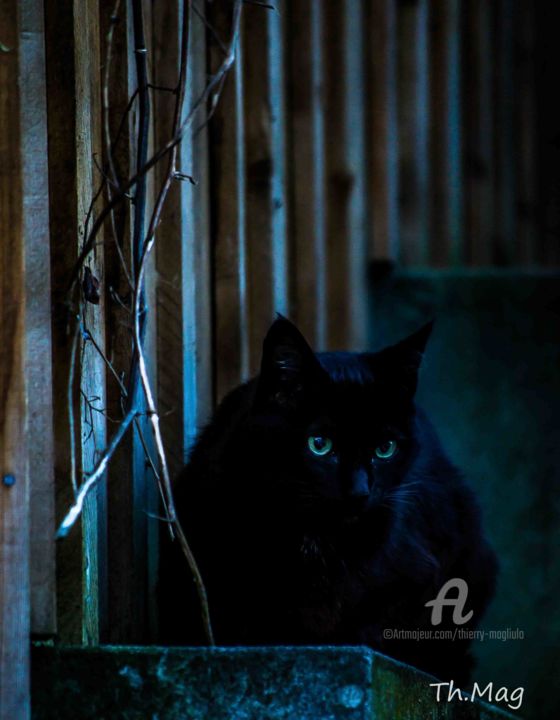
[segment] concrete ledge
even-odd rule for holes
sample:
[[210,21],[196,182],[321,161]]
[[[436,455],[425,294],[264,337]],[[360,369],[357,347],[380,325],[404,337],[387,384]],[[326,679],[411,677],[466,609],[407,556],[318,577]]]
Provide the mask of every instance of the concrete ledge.
[[434,688],[428,687],[433,678],[364,648],[354,647],[287,648],[187,648],[119,647],[82,648],[40,646],[32,650],[32,717],[36,720],[276,720],[423,720],[427,718],[487,720],[512,716],[478,702],[436,703]]

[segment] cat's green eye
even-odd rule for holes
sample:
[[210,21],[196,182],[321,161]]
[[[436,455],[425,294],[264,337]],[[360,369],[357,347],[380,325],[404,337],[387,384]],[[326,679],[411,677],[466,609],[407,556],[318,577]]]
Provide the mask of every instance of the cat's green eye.
[[321,436],[309,436],[308,439],[308,446],[310,450],[314,455],[321,456],[325,456],[332,450],[333,444],[331,439],[327,437]]
[[375,448],[375,454],[377,458],[384,460],[392,458],[395,454],[397,450],[397,444],[395,440],[390,440]]

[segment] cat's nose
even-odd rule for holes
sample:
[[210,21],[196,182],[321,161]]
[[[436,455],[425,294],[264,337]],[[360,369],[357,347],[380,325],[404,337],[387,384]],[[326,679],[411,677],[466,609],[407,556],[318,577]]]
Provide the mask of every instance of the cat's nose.
[[354,514],[358,514],[364,510],[368,503],[370,493],[369,480],[367,472],[360,468],[353,471],[351,478],[351,483],[346,498],[346,506],[347,512]]
[[365,469],[361,468],[358,468],[353,471],[351,478],[351,484],[349,493],[349,497],[358,500],[369,497],[370,490],[369,477]]

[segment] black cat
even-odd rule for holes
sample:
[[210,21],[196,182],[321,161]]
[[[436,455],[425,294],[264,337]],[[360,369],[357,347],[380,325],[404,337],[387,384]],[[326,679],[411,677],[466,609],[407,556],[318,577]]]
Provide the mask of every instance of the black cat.
[[[467,640],[387,640],[383,630],[453,630],[452,608],[444,608],[442,625],[431,626],[431,608],[425,606],[449,578],[463,578],[470,589],[465,613],[473,611],[472,619],[460,628],[471,628],[478,622],[495,589],[496,561],[481,532],[478,504],[459,473],[446,456],[428,419],[414,404],[417,374],[431,324],[398,344],[376,353],[314,353],[294,325],[280,316],[265,337],[260,376],[232,391],[222,402],[209,426],[203,431],[175,488],[177,510],[205,578],[217,644],[253,645],[286,644],[365,644],[441,677],[465,684],[470,668]],[[159,590],[162,640],[175,644],[203,643],[193,584],[180,549],[163,544]]]

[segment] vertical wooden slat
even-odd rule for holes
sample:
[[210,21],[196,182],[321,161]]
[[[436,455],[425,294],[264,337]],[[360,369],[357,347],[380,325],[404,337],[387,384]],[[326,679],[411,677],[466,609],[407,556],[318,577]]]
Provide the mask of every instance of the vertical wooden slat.
[[[536,62],[537,43],[536,38],[536,18],[537,8],[546,15],[546,8],[539,7],[529,0],[517,0],[515,17],[516,97],[516,132],[515,145],[516,149],[517,207],[516,219],[517,229],[517,262],[524,266],[530,266],[540,261],[550,265],[560,265],[560,244],[557,237],[557,229],[560,222],[560,214],[557,203],[553,203],[551,224],[555,231],[552,237],[543,232],[539,226],[538,189],[538,129],[536,86],[537,79]],[[545,126],[552,127],[551,133],[556,153],[557,145],[556,141],[557,125],[548,118],[540,121],[540,132],[546,134]],[[556,66],[549,75],[553,83],[556,79]],[[555,28],[557,19],[553,12],[550,27]],[[557,41],[555,36],[550,45],[543,39],[543,47],[550,47]],[[547,237],[544,244],[542,237]],[[555,172],[558,165],[554,164]]]
[[243,64],[246,171],[246,219],[248,286],[248,312],[251,374],[259,369],[263,337],[277,312],[289,315],[288,298],[288,250],[286,232],[287,216],[285,178],[284,77],[283,28],[284,2],[278,1],[275,11],[255,4],[244,7],[243,32],[244,53]]
[[397,59],[396,0],[366,0],[365,33],[366,43],[365,49],[368,67],[368,89],[367,100],[368,118],[367,139],[370,162],[368,181],[368,199],[372,212],[369,255],[373,260],[396,261],[399,255],[398,183]]
[[326,266],[325,227],[325,131],[323,95],[324,65],[322,36],[323,26],[323,0],[291,0],[288,9],[288,24],[290,29],[287,36],[290,59],[290,103],[288,111],[290,123],[290,179],[289,183],[292,213],[290,235],[292,253],[294,308],[293,316],[299,328],[315,349],[322,349],[326,342]]
[[[208,196],[209,186],[208,130],[204,111],[193,124],[190,132],[181,145],[179,162],[183,171],[193,176],[198,184],[183,183],[181,187],[181,216],[184,238],[182,250],[184,271],[181,300],[183,309],[182,326],[184,371],[185,375],[183,415],[183,460],[185,461],[199,430],[208,420],[213,398],[213,376],[211,360],[212,339],[211,306],[210,229]],[[206,28],[203,20],[192,13],[191,22],[192,28],[188,62],[190,75],[185,112],[189,112],[203,92],[207,82],[206,47]]]
[[514,118],[515,94],[514,43],[514,8],[517,0],[499,0],[493,7],[493,21],[495,37],[494,50],[495,61],[494,72],[494,85],[495,111],[494,116],[495,162],[494,188],[495,198],[495,235],[492,262],[497,265],[512,265],[516,263],[515,166]]
[[[84,239],[86,219],[95,190],[101,180],[92,158],[101,156],[100,37],[97,0],[88,0],[75,5],[74,28],[76,67],[75,104],[76,110],[77,208],[78,218],[77,235],[81,243]],[[98,644],[106,618],[106,489],[102,483],[84,504],[83,536],[82,547],[84,566],[82,576],[84,611],[82,637],[85,644]],[[105,445],[105,416],[90,409],[90,405],[105,409],[105,364],[91,344],[86,344],[82,352],[81,367],[82,469],[87,472],[94,468]],[[105,309],[103,300],[98,307],[86,302],[84,314],[88,329],[103,345],[105,336]],[[91,264],[92,273],[103,279],[103,246],[93,253]]]
[[29,621],[30,607],[29,584],[29,502],[27,448],[28,410],[26,400],[25,371],[26,293],[25,262],[25,243],[31,239],[24,234],[24,198],[27,192],[23,175],[22,154],[25,139],[22,134],[29,130],[29,120],[22,109],[21,90],[28,80],[22,73],[24,67],[20,56],[24,43],[21,33],[19,3],[3,0],[0,4],[0,25],[3,48],[0,52],[0,230],[2,238],[0,248],[0,720],[25,719],[30,718],[29,687]]
[[24,233],[26,245],[26,364],[29,425],[34,440],[29,449],[30,465],[33,469],[30,479],[30,525],[31,632],[37,636],[52,636],[56,631],[55,579],[53,440],[52,413],[52,385],[44,380],[51,376],[50,270],[49,239],[47,144],[43,7],[41,3],[27,0],[20,4],[21,15],[20,66],[21,75],[25,80],[21,87],[22,153],[24,180]]
[[463,104],[465,119],[464,146],[464,161],[466,262],[472,265],[488,265],[493,257],[494,236],[494,164],[493,121],[495,105],[493,101],[493,72],[494,58],[491,28],[491,5],[485,0],[464,0],[464,54],[463,65],[464,81]]
[[[112,459],[108,471],[108,618],[106,640],[113,643],[141,643],[149,640],[147,610],[147,568],[151,550],[147,543],[148,509],[154,509],[146,498],[155,479],[147,463],[137,426],[141,428],[148,444],[152,435],[144,418],[139,418],[133,432],[124,438]],[[112,22],[111,16],[115,6],[114,0],[103,0],[100,6],[104,72],[107,64],[108,32],[112,26],[112,57],[108,87],[110,141],[115,142],[119,126],[122,133],[114,153],[115,170],[120,181],[134,174],[136,167],[136,106],[126,114],[127,105],[137,85],[134,51],[133,26],[130,3],[121,2],[117,18]],[[115,292],[125,303],[130,301],[131,289],[118,256],[111,222],[107,224],[106,262],[108,315],[107,352],[115,369],[127,384],[130,370],[131,346],[130,315],[114,298]],[[132,266],[131,228],[133,223],[132,205],[125,202],[115,211],[115,230],[130,275]],[[123,412],[121,390],[109,371],[107,375],[109,417],[121,419]],[[147,40],[151,37],[150,15],[145,12],[144,18]],[[153,303],[149,302],[149,323],[153,322]],[[148,43],[148,58],[152,57]]]
[[430,46],[430,206],[430,262],[437,267],[459,266],[462,261],[462,169],[461,74],[461,25],[460,0],[432,0],[429,10]]
[[429,256],[428,233],[428,182],[429,178],[428,157],[429,100],[428,95],[428,0],[400,3],[398,11],[398,106],[399,132],[400,258],[403,265],[425,265]]
[[[249,356],[247,310],[247,278],[245,213],[245,149],[243,103],[243,64],[242,43],[238,42],[235,64],[225,81],[221,97],[209,126],[210,138],[211,204],[214,314],[214,337],[215,399],[218,403],[227,392],[247,378],[249,373]],[[232,35],[233,5],[215,3],[211,8],[210,21],[222,43]],[[216,71],[223,60],[223,50],[217,41],[210,36],[210,64],[212,73]]]
[[349,349],[363,347],[366,337],[366,295],[367,217],[365,198],[365,138],[363,104],[364,90],[364,69],[362,47],[363,9],[361,0],[352,0],[343,4],[332,0],[324,4],[325,27],[326,131],[326,171],[327,193],[326,200],[328,271],[327,300],[328,330],[327,343],[330,348]]
[[[124,438],[114,455],[107,471],[108,614],[107,635],[101,640],[113,643],[139,641],[133,630],[138,621],[137,602],[142,600],[137,581],[138,569],[134,556],[132,498],[133,476],[131,458],[134,450],[130,433]],[[122,2],[114,19],[115,0],[101,0],[100,5],[100,24],[104,82],[107,69],[109,73],[107,89],[108,113],[108,126],[111,142],[115,142],[118,129],[123,121],[120,140],[113,153],[113,161],[118,183],[132,173],[130,140],[132,112],[123,120],[133,86],[128,29],[131,23],[129,3]],[[123,204],[114,211],[114,229],[112,221],[106,224],[107,241],[105,250],[107,321],[107,354],[117,373],[121,373],[125,383],[129,372],[131,342],[128,312],[113,298],[115,294],[121,299],[130,299],[130,288],[118,257],[116,242],[120,243],[122,252],[130,274],[131,262],[130,221],[131,214],[128,204]],[[123,405],[120,389],[108,370],[107,379],[107,407],[109,416],[118,419],[122,417]],[[104,165],[107,166],[107,140],[104,127]],[[112,59],[108,58],[108,33],[112,32],[111,51]],[[115,194],[118,190],[111,185],[110,192]]]
[[[203,107],[181,142],[178,163],[179,170],[192,178],[196,184],[176,181],[169,194],[157,237],[157,306],[158,394],[172,470],[176,472],[184,463],[199,428],[207,420],[212,400],[211,328],[208,202],[207,133]],[[177,83],[179,64],[181,15],[171,2],[154,7],[156,60],[155,64],[156,84],[172,88]],[[190,19],[189,77],[184,113],[188,113],[202,92],[206,82],[205,23],[193,13]],[[171,137],[174,102],[174,95],[159,93],[155,95],[156,143],[160,146]],[[171,36],[169,27],[177,29]],[[165,173],[163,164],[158,170]]]
[[[162,414],[162,431],[173,476],[183,462],[183,429],[184,379],[181,290],[184,268],[182,260],[182,238],[184,234],[181,211],[181,186],[177,183],[171,187],[162,216],[162,222],[157,232],[156,263],[159,280],[157,290],[157,316],[158,388],[159,407]],[[174,88],[177,84],[179,43],[178,33],[181,21],[178,8],[172,3],[164,2],[154,7],[154,84]],[[170,92],[155,92],[154,97],[154,118],[156,143],[160,145],[167,141],[172,132],[174,97]],[[158,186],[163,178],[164,165],[158,171]]]
[[[150,457],[158,464],[151,423],[145,414],[139,421],[134,433],[134,494],[133,501],[134,523],[134,538],[137,566],[140,570],[140,582],[143,596],[139,609],[139,616],[144,622],[143,626],[134,628],[136,635],[152,640],[157,633],[156,585],[158,580],[159,534],[161,523],[156,517],[160,507],[160,494],[144,450],[144,442]],[[146,278],[146,298],[148,313],[145,337],[145,357],[156,403],[159,411],[158,364],[158,309],[157,295],[158,281],[156,256],[152,251],[147,265]],[[155,11],[158,4],[148,0],[142,0],[146,27],[146,46],[148,58],[147,82],[153,79],[155,58]],[[159,178],[156,171],[147,175],[147,226],[155,205],[156,195],[159,191]],[[155,117],[150,128],[148,143],[148,157],[154,156],[158,139],[155,134]],[[144,441],[140,438],[138,428],[142,430]],[[155,113],[152,94],[151,112]]]
[[[72,500],[67,388],[72,342],[72,336],[67,334],[68,318],[64,304],[68,278],[84,238],[85,222],[94,187],[99,183],[99,174],[94,170],[93,153],[101,157],[100,131],[99,32],[96,1],[90,0],[86,3],[54,2],[46,2],[47,95],[49,135],[49,172],[52,285],[55,314],[53,320],[53,370],[55,446],[55,471],[57,479],[57,518],[62,518]],[[105,491],[102,483],[86,500],[81,522],[70,537],[57,545],[57,601],[59,634],[65,641],[97,643],[105,617],[106,600],[103,573],[105,565]],[[78,470],[91,471],[105,443],[105,416],[92,408],[105,409],[105,366],[91,343],[86,343],[76,358],[76,376],[83,378],[74,409],[77,421],[76,454]],[[83,317],[87,328],[102,347],[104,343],[104,300],[98,306],[86,303]],[[101,233],[88,263],[92,273],[103,282],[103,237]]]

